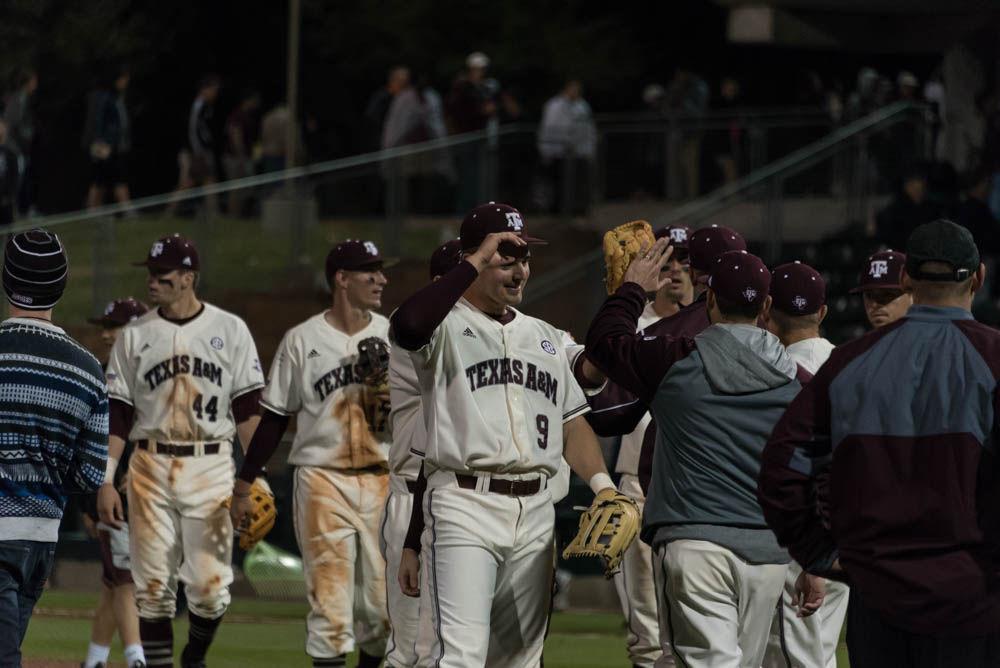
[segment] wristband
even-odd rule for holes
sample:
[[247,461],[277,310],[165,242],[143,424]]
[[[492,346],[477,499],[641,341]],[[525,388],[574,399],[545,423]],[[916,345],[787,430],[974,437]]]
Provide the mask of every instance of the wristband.
[[609,474],[603,471],[592,476],[589,482],[589,486],[596,496],[602,489],[610,488],[614,489],[614,484]]
[[109,455],[107,458],[105,474],[103,484],[114,484],[114,479],[119,461],[119,459]]

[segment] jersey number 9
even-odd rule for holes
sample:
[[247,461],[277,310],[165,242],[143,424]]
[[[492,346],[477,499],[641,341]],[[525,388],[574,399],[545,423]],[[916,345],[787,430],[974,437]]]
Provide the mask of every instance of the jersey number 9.
[[539,436],[537,442],[539,447],[543,450],[547,448],[549,433],[549,417],[543,414],[538,414],[536,417],[536,426]]

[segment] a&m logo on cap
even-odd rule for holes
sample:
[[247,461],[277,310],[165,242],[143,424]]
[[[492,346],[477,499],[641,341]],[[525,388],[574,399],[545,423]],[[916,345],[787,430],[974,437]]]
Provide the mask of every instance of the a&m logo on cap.
[[684,228],[677,227],[670,229],[669,234],[671,241],[675,243],[683,243],[688,240],[688,236],[687,232]]
[[888,262],[885,260],[875,260],[871,262],[870,271],[870,275],[874,278],[879,278],[888,274]]
[[508,228],[516,232],[520,232],[523,227],[523,221],[521,215],[517,212],[509,212],[505,214],[507,221]]
[[106,316],[110,316],[114,309],[115,303],[114,301],[110,302],[109,302],[104,310],[104,315]]
[[374,243],[370,241],[366,241],[363,245],[364,245],[365,252],[373,256],[377,256],[378,252],[377,248]]
[[800,310],[804,310],[808,303],[807,299],[801,296],[796,296],[792,301],[792,302],[796,309]]
[[742,294],[748,302],[753,302],[757,295],[757,290],[751,287],[747,287],[742,293]]
[[152,246],[150,253],[150,257],[158,257],[163,254],[164,249],[164,245],[161,241],[156,241]]

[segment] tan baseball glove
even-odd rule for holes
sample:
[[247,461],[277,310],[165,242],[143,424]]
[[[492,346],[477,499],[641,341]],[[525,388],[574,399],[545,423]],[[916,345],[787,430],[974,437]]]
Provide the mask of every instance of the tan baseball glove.
[[637,220],[619,226],[605,233],[603,241],[606,269],[606,286],[608,294],[612,294],[621,286],[624,275],[629,265],[636,256],[651,247],[656,241],[651,227],[647,221]]
[[389,406],[388,398],[389,390],[388,376],[389,350],[387,342],[379,337],[368,337],[358,343],[358,370],[364,382],[364,391],[362,397],[364,412],[370,430],[377,433],[385,430],[385,424],[388,418]]
[[252,509],[247,522],[241,531],[239,544],[242,549],[247,551],[251,549],[268,534],[275,524],[276,510],[274,496],[267,482],[262,478],[256,478],[252,484],[249,492],[252,505]]
[[563,558],[590,556],[602,558],[605,564],[605,576],[610,579],[618,570],[624,553],[636,537],[640,523],[640,515],[638,507],[634,500],[610,487],[598,493],[591,506],[584,511],[580,518],[579,530],[572,542],[563,551]]

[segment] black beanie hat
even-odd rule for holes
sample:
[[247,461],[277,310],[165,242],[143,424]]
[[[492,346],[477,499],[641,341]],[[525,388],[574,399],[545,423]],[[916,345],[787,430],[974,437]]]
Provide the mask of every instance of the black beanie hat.
[[43,229],[35,229],[10,236],[6,244],[3,268],[3,285],[8,301],[19,309],[44,311],[51,308],[61,299],[67,280],[68,264],[66,255],[58,236]]

